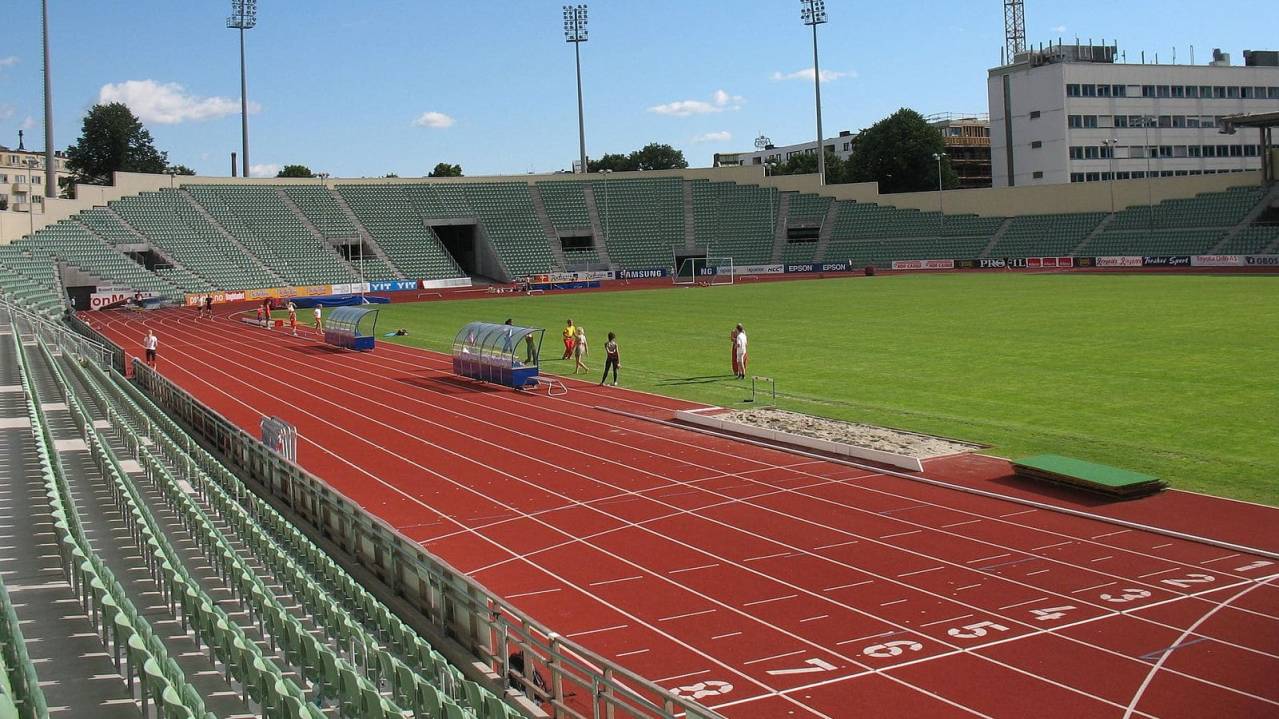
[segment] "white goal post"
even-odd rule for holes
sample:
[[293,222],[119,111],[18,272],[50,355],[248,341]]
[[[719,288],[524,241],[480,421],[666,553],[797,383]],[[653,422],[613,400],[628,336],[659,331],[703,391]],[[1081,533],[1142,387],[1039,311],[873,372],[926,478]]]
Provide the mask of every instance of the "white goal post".
[[677,285],[730,285],[735,283],[735,266],[732,257],[690,257],[682,259],[673,276],[673,282]]

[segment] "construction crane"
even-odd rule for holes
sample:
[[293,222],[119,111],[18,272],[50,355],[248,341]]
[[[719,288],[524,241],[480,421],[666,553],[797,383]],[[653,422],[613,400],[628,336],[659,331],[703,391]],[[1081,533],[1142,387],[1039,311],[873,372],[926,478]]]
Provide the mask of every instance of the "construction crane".
[[1003,0],[1004,12],[1007,62],[1012,62],[1015,55],[1026,50],[1026,44],[1024,10],[1024,0]]

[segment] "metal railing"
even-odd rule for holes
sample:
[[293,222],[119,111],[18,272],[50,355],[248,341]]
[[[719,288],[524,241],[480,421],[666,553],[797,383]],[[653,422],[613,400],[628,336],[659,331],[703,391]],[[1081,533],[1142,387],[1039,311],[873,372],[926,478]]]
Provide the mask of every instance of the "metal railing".
[[[14,327],[14,332],[18,331],[16,320],[20,317],[32,333],[48,347],[55,348],[58,352],[71,355],[82,361],[91,361],[106,369],[112,367],[113,351],[105,343],[105,339],[98,335],[97,340],[63,324],[54,321],[0,298],[0,310],[8,314]],[[123,354],[121,350],[121,360],[123,364]]]

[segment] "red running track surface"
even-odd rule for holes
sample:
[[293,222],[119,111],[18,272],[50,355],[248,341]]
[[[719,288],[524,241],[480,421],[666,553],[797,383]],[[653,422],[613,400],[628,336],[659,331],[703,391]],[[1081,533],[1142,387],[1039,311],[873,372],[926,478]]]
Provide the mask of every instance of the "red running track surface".
[[[134,355],[148,326],[160,336],[160,372],[251,433],[262,415],[278,415],[298,426],[300,462],[330,485],[560,634],[664,686],[698,698],[731,719],[769,717],[982,716],[993,717],[1279,717],[1279,564],[1265,558],[934,486],[600,411],[597,405],[665,418],[687,402],[573,381],[566,397],[518,393],[454,378],[446,355],[383,344],[371,355],[332,350],[312,335],[296,338],[243,325],[226,316],[199,321],[189,309],[145,314],[105,313],[97,325]],[[1204,497],[1199,512],[1228,512],[1238,504]],[[1279,512],[1271,509],[1263,532],[1274,538]]]

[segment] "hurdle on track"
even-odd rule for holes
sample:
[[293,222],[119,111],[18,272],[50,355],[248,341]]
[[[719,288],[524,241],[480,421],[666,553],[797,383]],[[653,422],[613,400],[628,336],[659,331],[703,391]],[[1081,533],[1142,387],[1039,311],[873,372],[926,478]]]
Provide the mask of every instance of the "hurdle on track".
[[775,405],[777,395],[775,382],[773,378],[762,376],[751,376],[751,394],[750,398],[744,401],[755,403],[760,385],[767,385],[768,395],[768,405]]

